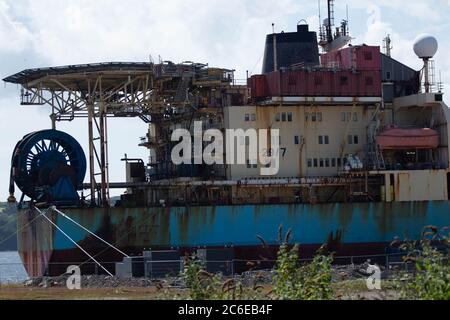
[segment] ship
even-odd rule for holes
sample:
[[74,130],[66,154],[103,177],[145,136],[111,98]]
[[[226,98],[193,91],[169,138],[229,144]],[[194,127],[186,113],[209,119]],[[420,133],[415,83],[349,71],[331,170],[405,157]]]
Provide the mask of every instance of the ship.
[[[389,44],[383,53],[381,46],[352,45],[346,19],[337,28],[334,24],[333,1],[328,1],[328,17],[316,33],[302,20],[294,31],[267,34],[262,73],[248,76],[245,82],[235,79],[235,71],[192,62],[175,63],[166,61],[100,63],[29,69],[8,77],[3,81],[21,86],[21,105],[50,106],[50,129],[26,134],[13,151],[9,202],[15,203],[16,186],[22,193],[18,205],[18,244],[20,256],[30,277],[64,274],[70,265],[81,265],[83,273],[99,272],[92,258],[112,273],[124,255],[139,256],[146,250],[178,250],[184,253],[200,248],[232,248],[235,261],[275,260],[280,240],[280,229],[290,230],[290,242],[301,244],[301,256],[308,259],[325,244],[337,257],[385,254],[394,239],[419,240],[425,226],[450,227],[450,169],[449,131],[450,111],[444,101],[442,90],[432,82],[433,57],[439,48],[436,39],[428,35],[418,37],[413,50],[424,63],[424,69],[416,71],[392,57]],[[123,158],[127,181],[111,182],[109,175],[108,138],[108,121],[111,117],[147,122],[149,131],[135,143],[149,151],[149,159]],[[180,130],[202,151],[214,141],[203,134],[208,131],[219,136],[229,130],[244,132],[243,137],[225,135],[224,142],[235,141],[231,148],[218,146],[210,155],[219,157],[212,164],[186,149],[179,153],[184,162],[174,164],[173,153],[183,135],[173,136]],[[73,137],[56,129],[59,122],[84,120],[88,123],[88,150],[84,150]],[[272,163],[259,161],[250,150],[253,143],[252,129],[263,131],[270,141],[260,153],[276,160]],[[127,190],[115,201],[111,196],[111,190]],[[270,174],[262,173],[272,165],[277,168]],[[235,163],[223,159],[240,158]]]

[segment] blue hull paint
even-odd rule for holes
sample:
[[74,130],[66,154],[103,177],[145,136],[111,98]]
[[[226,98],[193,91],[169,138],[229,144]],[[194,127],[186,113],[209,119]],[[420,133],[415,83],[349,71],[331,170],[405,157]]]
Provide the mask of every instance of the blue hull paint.
[[[279,225],[283,225],[284,230],[292,229],[293,233],[292,242],[308,245],[314,245],[326,243],[331,234],[342,233],[341,244],[390,243],[396,236],[405,239],[419,239],[424,227],[430,225],[441,227],[450,226],[450,202],[376,203],[309,205],[276,205],[218,206],[183,208],[147,208],[125,209],[113,208],[107,213],[102,209],[75,209],[65,210],[71,217],[89,229],[102,234],[102,228],[111,234],[111,239],[118,245],[124,247],[184,247],[233,245],[238,246],[256,246],[261,244],[256,235],[264,238],[268,244],[276,244]],[[90,237],[87,233],[59,216],[56,224],[79,243]],[[59,232],[55,232],[53,238],[53,250],[66,250],[75,249],[74,245]]]
[[[440,228],[450,226],[450,202],[435,202],[335,204],[315,205],[264,205],[157,208],[66,209],[62,210],[74,220],[129,254],[136,255],[141,254],[144,249],[163,249],[178,247],[188,250],[199,246],[206,247],[222,247],[228,245],[235,245],[236,257],[240,259],[259,259],[262,250],[267,254],[266,249],[261,248],[261,244],[256,235],[263,237],[268,244],[276,245],[279,225],[283,225],[285,233],[290,228],[293,232],[291,241],[302,245],[302,257],[310,257],[318,247],[327,242],[331,236],[340,235],[332,248],[339,255],[360,255],[384,253],[388,244],[396,237],[412,240],[420,239],[424,226],[432,225]],[[59,275],[66,271],[67,266],[86,261],[87,256],[43,218],[34,220],[39,214],[32,210],[18,215],[18,238],[19,252],[29,276],[36,277],[46,274]],[[58,226],[82,247],[114,272],[114,262],[121,261],[122,256],[113,250],[105,250],[105,245],[78,227],[60,216],[53,214],[52,218]],[[86,272],[95,272],[92,263],[89,268]],[[276,253],[276,247],[271,247],[271,254]]]

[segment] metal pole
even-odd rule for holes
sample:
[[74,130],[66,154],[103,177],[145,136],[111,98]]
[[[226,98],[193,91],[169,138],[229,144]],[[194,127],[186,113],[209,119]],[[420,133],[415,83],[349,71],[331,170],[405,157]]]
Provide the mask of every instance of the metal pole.
[[424,60],[424,68],[425,84],[425,92],[428,93],[430,92],[429,72],[429,60],[430,59],[426,58]]
[[272,27],[273,43],[273,54],[274,70],[272,71],[277,71],[278,69],[277,46],[277,41],[275,31],[275,25],[276,24],[272,23]]
[[102,79],[100,76],[99,80],[100,102],[100,109],[99,113],[100,121],[100,148],[101,184],[101,203],[103,207],[109,207],[109,200],[107,196],[107,189],[106,166],[106,154],[105,145],[106,141],[105,136],[105,121],[106,116],[104,103],[103,99],[102,84]]
[[329,0],[327,1],[328,9],[328,18],[327,35],[327,39],[330,44],[333,40],[332,33],[332,23],[331,18],[332,20],[331,13],[331,0]]
[[96,204],[96,194],[95,196],[96,188],[95,175],[94,148],[93,125],[94,107],[93,105],[90,101],[87,106],[88,108],[88,132],[89,138],[88,136],[89,144],[89,156],[90,178],[91,200],[91,206],[95,206]]

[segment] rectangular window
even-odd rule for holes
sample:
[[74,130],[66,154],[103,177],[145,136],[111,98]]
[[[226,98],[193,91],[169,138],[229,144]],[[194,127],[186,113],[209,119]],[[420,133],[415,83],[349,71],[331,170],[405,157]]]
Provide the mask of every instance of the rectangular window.
[[331,165],[334,169],[336,166],[336,158],[332,158],[331,161]]
[[346,76],[341,76],[340,79],[340,84],[343,85],[348,85],[348,77]]
[[358,113],[353,113],[353,121],[356,122],[358,121]]
[[295,145],[299,145],[300,143],[300,137],[299,136],[295,136],[295,140],[294,138],[295,142]]
[[281,117],[280,113],[277,113],[275,118],[276,122],[280,122],[281,118]]
[[324,139],[324,144],[329,145],[329,136],[325,136]]
[[247,168],[250,169],[251,169],[252,165],[251,167],[251,163],[250,160],[247,160]]
[[316,157],[314,160],[314,167],[317,168],[318,166],[318,160]]
[[355,135],[354,138],[354,144],[357,145],[359,144],[359,136]]
[[341,167],[342,163],[342,159],[341,158],[337,158],[337,167]]
[[320,168],[323,168],[324,166],[324,159],[322,158],[320,158],[319,162]]
[[256,114],[251,114],[251,121],[256,121]]
[[388,71],[386,73],[386,80],[391,80],[391,73],[392,72]]
[[307,162],[308,168],[312,168],[313,164],[313,163],[312,159],[308,159]]
[[329,168],[330,166],[330,159],[328,158],[326,159],[325,160],[325,167]]
[[292,112],[290,112],[287,114],[288,120],[288,122],[292,122],[293,120],[293,116]]
[[348,137],[348,144],[351,145],[353,144],[353,137],[354,136],[350,135]]
[[245,121],[248,122],[250,121],[250,114],[245,114]]
[[323,145],[324,143],[323,136],[319,136],[318,138],[319,142],[319,145]]
[[316,113],[312,113],[311,116],[311,120],[312,122],[316,122],[317,120],[317,114]]
[[343,112],[341,114],[341,120],[342,122],[346,122],[346,114],[347,113]]
[[286,122],[287,118],[286,113],[282,113],[282,122]]
[[323,114],[320,112],[318,113],[317,114],[317,120],[318,122],[322,122],[323,118]]
[[348,112],[347,115],[347,122],[350,122],[352,117],[352,113],[350,112]]
[[254,169],[258,169],[258,164],[254,164],[253,167]]

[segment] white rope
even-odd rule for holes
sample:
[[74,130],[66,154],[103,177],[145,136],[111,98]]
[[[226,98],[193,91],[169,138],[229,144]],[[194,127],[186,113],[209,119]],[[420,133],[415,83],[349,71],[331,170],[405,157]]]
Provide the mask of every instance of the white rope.
[[60,228],[50,219],[46,216],[44,212],[41,211],[37,208],[35,208],[45,219],[57,229],[69,240],[74,244],[91,259],[99,266],[109,275],[112,277],[114,276],[93,257],[86,251]]
[[129,256],[119,249],[113,245],[109,243],[86,228],[68,216],[59,210],[54,206],[49,209],[51,209],[62,216],[70,221],[90,234],[107,245],[115,250],[124,256],[128,258]]

